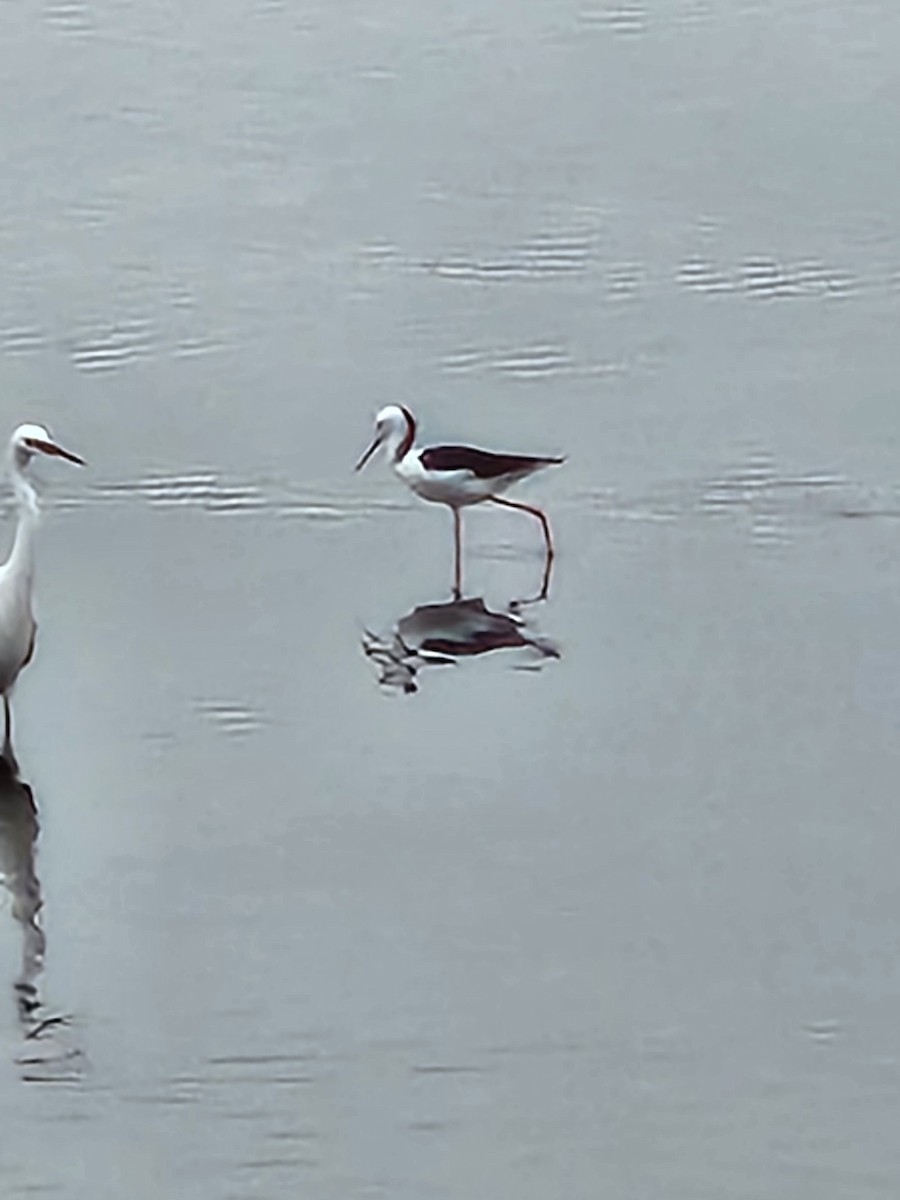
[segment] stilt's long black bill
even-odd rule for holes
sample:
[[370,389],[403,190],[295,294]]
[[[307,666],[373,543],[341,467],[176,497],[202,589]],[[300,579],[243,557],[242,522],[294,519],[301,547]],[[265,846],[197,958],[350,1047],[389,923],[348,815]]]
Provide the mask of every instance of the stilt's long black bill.
[[376,438],[372,443],[356,465],[354,469],[358,471],[364,466],[381,443],[381,438]]

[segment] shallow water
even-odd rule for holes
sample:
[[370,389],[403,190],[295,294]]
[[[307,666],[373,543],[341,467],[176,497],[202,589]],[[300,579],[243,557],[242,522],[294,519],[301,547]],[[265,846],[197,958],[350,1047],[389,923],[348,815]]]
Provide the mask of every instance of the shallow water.
[[[900,186],[893,146],[900,12],[887,0],[693,0],[288,6],[278,0],[185,5],[71,1],[0,9],[6,121],[2,127],[0,361],[8,424],[41,419],[91,467],[47,466],[39,571],[39,649],[14,698],[23,782],[0,777],[0,864],[12,894],[0,920],[0,1191],[4,1196],[262,1198],[658,1197],[672,1200],[895,1196],[900,1175],[896,955],[900,657],[896,369]],[[570,458],[517,493],[549,511],[560,550],[548,603],[509,612],[541,583],[539,529],[523,515],[498,511],[466,514],[468,611],[449,611],[450,516],[405,494],[382,465],[353,476],[376,407],[394,399],[415,409],[425,437]],[[448,638],[498,642],[448,664]]]

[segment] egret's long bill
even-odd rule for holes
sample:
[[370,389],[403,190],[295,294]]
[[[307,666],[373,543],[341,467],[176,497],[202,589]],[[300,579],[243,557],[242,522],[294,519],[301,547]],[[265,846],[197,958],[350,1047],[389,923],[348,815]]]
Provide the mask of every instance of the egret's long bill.
[[379,433],[356,465],[354,470],[359,471],[363,467],[381,444],[383,440],[383,434]]
[[51,441],[37,438],[25,438],[25,444],[30,448],[48,455],[62,458],[78,465],[85,466],[85,460]]

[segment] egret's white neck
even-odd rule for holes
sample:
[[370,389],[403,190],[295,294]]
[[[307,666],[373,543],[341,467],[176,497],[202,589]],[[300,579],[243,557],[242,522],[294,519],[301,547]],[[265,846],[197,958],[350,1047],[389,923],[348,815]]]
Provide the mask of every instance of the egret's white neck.
[[9,560],[9,566],[15,574],[31,578],[34,567],[34,533],[39,521],[40,511],[37,493],[17,462],[13,460],[10,469],[10,475],[18,511],[18,520],[15,537]]

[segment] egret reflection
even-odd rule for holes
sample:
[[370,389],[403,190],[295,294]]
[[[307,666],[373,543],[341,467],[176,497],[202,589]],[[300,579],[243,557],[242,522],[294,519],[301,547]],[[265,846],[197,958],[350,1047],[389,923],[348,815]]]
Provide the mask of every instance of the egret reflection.
[[35,850],[40,826],[32,789],[19,777],[6,757],[0,757],[0,874],[11,899],[11,914],[22,930],[22,947],[20,971],[14,985],[19,1019],[27,1029],[41,1008],[36,981],[42,970],[45,950],[45,937],[40,922],[40,914],[43,902],[40,883],[35,866]]
[[417,676],[424,667],[453,665],[461,660],[500,650],[516,651],[515,665],[520,669],[535,669],[562,655],[555,643],[531,629],[513,601],[505,612],[488,609],[483,597],[419,605],[397,620],[390,634],[383,637],[367,631],[363,639],[364,654],[376,665],[381,686],[411,694],[418,690]]
[[63,1065],[65,1077],[71,1077],[74,1063],[81,1058],[80,1053],[53,1045],[37,1047],[37,1043],[68,1022],[65,1016],[47,1014],[41,999],[38,983],[44,964],[46,941],[41,921],[43,903],[42,890],[36,867],[36,851],[40,827],[38,811],[31,787],[21,777],[14,763],[0,755],[0,881],[10,896],[10,911],[21,932],[21,952],[19,969],[13,983],[17,1014],[23,1036],[29,1048],[17,1060],[25,1079],[60,1078]]

